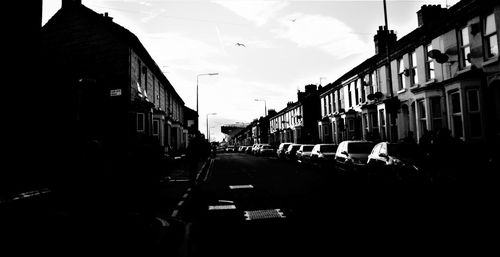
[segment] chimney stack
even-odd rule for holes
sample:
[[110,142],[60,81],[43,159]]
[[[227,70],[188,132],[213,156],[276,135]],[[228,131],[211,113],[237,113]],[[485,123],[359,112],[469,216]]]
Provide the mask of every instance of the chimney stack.
[[389,30],[384,26],[379,26],[377,33],[374,37],[375,49],[375,53],[378,54],[385,54],[387,49],[386,45],[388,45],[389,50],[395,46],[397,40],[397,36],[393,30]]
[[441,5],[423,5],[419,11],[417,11],[418,25],[420,27],[427,24],[431,23],[444,15],[446,8],[441,8]]

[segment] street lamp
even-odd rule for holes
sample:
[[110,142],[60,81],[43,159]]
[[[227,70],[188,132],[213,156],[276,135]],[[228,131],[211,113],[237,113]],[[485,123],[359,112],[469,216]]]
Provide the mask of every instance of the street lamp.
[[267,109],[266,100],[264,99],[254,99],[254,101],[263,101],[265,105],[265,113],[264,117],[268,116],[267,115]]
[[215,115],[218,113],[208,113],[207,115],[206,113],[206,118],[207,134],[207,138],[208,142],[210,142],[209,131],[209,127],[208,116],[211,115]]
[[204,74],[198,74],[197,77],[196,94],[196,109],[197,113],[199,113],[198,102],[198,92],[199,76],[209,75],[208,76],[220,75],[218,74],[220,73],[206,73]]

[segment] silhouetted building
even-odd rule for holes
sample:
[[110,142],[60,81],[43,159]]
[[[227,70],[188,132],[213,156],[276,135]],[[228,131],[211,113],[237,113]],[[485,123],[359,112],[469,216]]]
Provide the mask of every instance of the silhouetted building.
[[42,30],[42,65],[45,89],[51,92],[45,100],[49,107],[45,114],[58,131],[57,136],[63,145],[80,140],[95,139],[101,142],[114,153],[123,153],[133,146],[142,142],[146,138],[155,137],[163,148],[170,147],[177,149],[184,147],[186,138],[184,127],[184,103],[173,87],[136,36],[125,28],[115,23],[108,13],[99,14],[81,4],[81,1],[63,1],[62,8],[49,20]]
[[270,117],[270,129],[271,139],[270,141],[272,145],[278,145],[283,142],[304,143],[316,143],[318,140],[318,128],[317,121],[320,117],[320,109],[319,94],[316,85],[305,85],[305,92],[297,91],[298,102],[289,102],[285,108],[280,111],[275,115]]

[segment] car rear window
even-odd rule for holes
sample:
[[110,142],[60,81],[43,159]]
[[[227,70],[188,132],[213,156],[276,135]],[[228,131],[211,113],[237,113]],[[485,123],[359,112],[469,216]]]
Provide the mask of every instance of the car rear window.
[[271,149],[271,146],[270,146],[264,145],[266,146],[262,146],[262,149]]
[[375,144],[374,143],[362,142],[356,142],[354,143],[349,143],[348,146],[348,152],[351,153],[365,153],[369,154],[372,150]]
[[338,147],[339,146],[333,145],[322,145],[324,146],[320,146],[320,151],[323,152],[336,152],[336,151]]

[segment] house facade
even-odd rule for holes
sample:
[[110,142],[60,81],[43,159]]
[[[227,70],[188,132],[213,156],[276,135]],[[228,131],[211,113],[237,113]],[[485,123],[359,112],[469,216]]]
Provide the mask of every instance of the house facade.
[[[448,9],[442,8],[438,5],[424,6],[416,13],[420,26],[407,35],[396,41],[394,33],[381,26],[375,38],[376,54],[324,88],[320,94],[322,119],[318,121],[320,139],[324,142],[338,143],[344,140],[353,138],[380,141],[396,141],[409,136],[418,141],[425,133],[436,133],[442,128],[450,129],[452,136],[466,142],[498,142],[499,128],[499,75],[500,67],[498,56],[500,13],[500,5],[489,1],[467,0],[458,3]],[[383,49],[389,49],[388,55]]]
[[154,139],[165,149],[169,147],[177,151],[185,147],[186,133],[184,129],[184,103],[173,87],[136,36],[128,30],[113,22],[107,14],[99,14],[81,4],[81,1],[66,1],[62,8],[52,17],[42,29],[41,44],[41,60],[44,71],[43,79],[53,93],[48,101],[53,112],[46,115],[57,115],[57,119],[53,119],[61,130],[61,134],[70,141],[97,140],[101,142],[113,152],[122,153],[146,140]]

